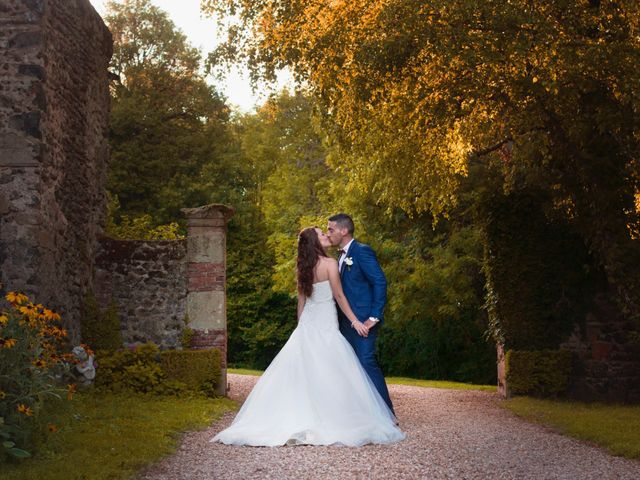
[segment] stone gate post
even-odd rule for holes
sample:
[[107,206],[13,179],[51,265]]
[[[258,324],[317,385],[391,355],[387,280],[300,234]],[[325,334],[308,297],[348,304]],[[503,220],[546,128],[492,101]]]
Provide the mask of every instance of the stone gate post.
[[227,385],[227,335],[226,312],[226,224],[234,212],[233,208],[219,204],[211,204],[196,208],[185,208],[181,210],[187,218],[187,314],[189,318],[189,325],[194,331],[191,348],[218,348],[221,353],[221,381],[217,394],[226,395]]

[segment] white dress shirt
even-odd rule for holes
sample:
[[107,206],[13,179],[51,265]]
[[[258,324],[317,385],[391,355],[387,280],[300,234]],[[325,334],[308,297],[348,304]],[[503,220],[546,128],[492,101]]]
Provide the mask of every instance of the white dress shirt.
[[341,271],[344,260],[346,259],[348,250],[351,244],[354,240],[353,237],[342,249],[343,249],[343,251],[339,259],[339,271]]

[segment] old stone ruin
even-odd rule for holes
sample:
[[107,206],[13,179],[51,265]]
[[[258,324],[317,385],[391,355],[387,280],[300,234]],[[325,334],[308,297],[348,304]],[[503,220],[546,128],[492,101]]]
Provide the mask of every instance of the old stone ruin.
[[225,297],[226,225],[234,210],[224,205],[210,205],[184,210],[188,223],[188,237],[183,241],[122,241],[109,238],[103,234],[106,211],[106,174],[108,163],[109,78],[108,67],[112,52],[112,37],[104,22],[87,0],[1,0],[0,5],[0,49],[2,56],[0,96],[0,277],[2,298],[10,290],[23,291],[36,301],[60,313],[74,343],[80,342],[80,326],[85,293],[93,291],[102,310],[115,301],[122,326],[122,334],[125,344],[152,341],[163,347],[177,347],[186,315],[194,332],[190,345],[195,348],[219,347],[223,360],[220,393],[224,393],[226,385],[226,301]]

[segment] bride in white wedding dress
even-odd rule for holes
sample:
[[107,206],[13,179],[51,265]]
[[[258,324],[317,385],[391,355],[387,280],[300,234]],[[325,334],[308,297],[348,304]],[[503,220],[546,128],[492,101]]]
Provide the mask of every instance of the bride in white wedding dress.
[[302,444],[359,446],[370,443],[383,444],[398,442],[406,437],[399,428],[394,415],[381,397],[358,360],[351,346],[339,331],[335,299],[360,335],[367,335],[367,327],[355,317],[342,291],[336,259],[328,258],[324,249],[330,245],[326,236],[318,228],[306,228],[300,234],[298,240],[298,325],[284,346],[260,378],[236,416],[231,426],[217,434],[211,441],[234,445],[273,446]]

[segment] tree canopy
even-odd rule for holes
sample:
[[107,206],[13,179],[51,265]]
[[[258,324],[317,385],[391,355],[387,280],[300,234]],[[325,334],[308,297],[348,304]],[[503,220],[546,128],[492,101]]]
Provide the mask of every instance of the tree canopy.
[[481,203],[483,191],[508,191],[532,188],[544,190],[549,215],[561,217],[580,231],[586,244],[597,256],[631,316],[640,316],[640,280],[634,266],[640,259],[640,248],[631,233],[639,225],[639,213],[633,204],[640,189],[640,72],[640,4],[634,0],[597,0],[533,2],[526,0],[496,0],[487,2],[378,0],[326,1],[321,0],[293,1],[203,0],[203,10],[220,17],[238,19],[229,28],[229,41],[214,54],[214,62],[246,60],[256,77],[270,78],[278,68],[288,66],[324,105],[326,126],[344,152],[339,168],[358,189],[373,191],[378,202],[413,213],[429,212],[437,218],[449,215],[468,193]]

